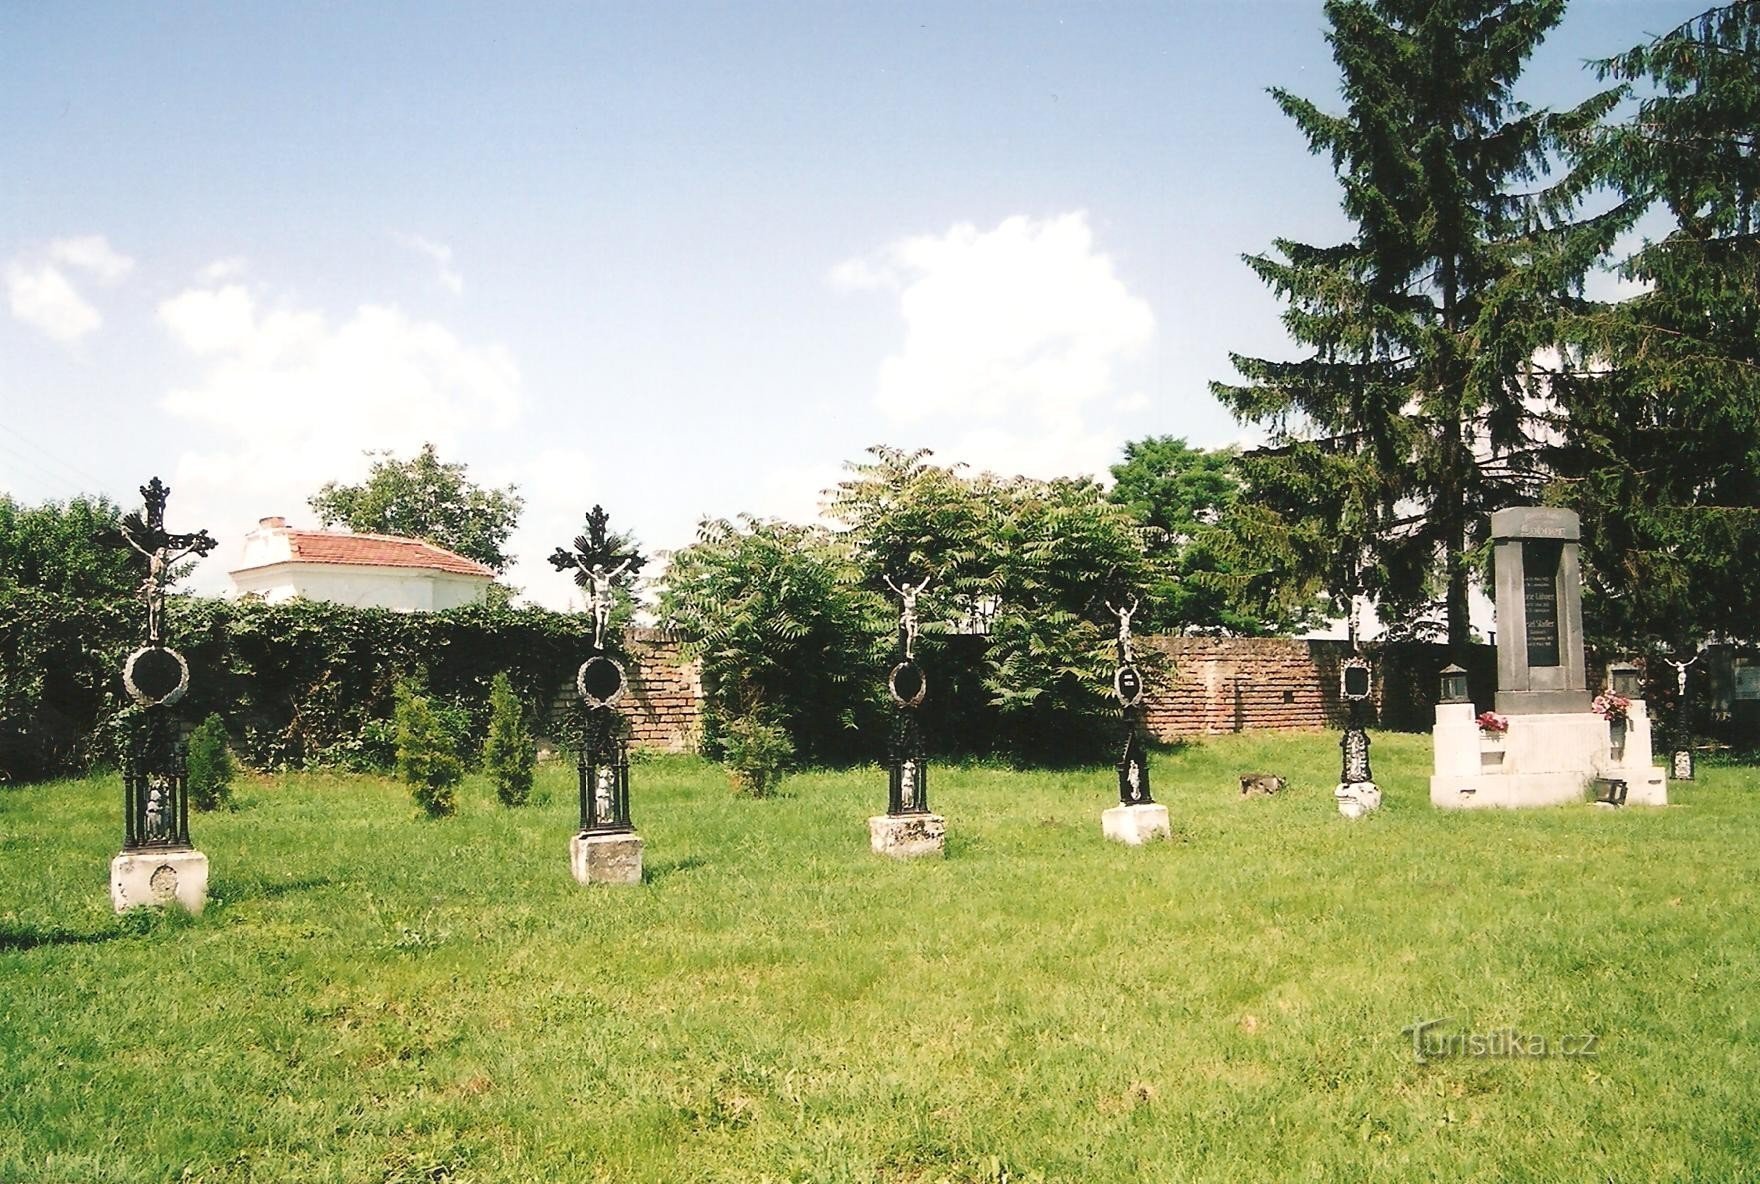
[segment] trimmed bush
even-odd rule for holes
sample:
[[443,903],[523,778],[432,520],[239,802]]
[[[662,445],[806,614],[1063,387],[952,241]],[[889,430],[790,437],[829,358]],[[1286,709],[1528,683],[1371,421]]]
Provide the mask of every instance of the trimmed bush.
[[521,705],[505,672],[497,672],[491,683],[489,728],[482,755],[484,767],[494,785],[497,798],[505,806],[516,807],[524,804],[529,798],[533,782],[537,746],[524,721]]
[[428,698],[410,680],[399,680],[395,688],[395,719],[397,731],[397,770],[399,777],[409,784],[415,801],[431,817],[448,816],[456,811],[455,788],[463,772],[453,741],[443,728]]
[[235,771],[235,763],[232,756],[224,723],[217,714],[210,714],[205,721],[194,730],[188,741],[186,759],[186,781],[189,804],[198,811],[211,811],[231,804],[231,785]]
[[737,790],[757,798],[768,796],[782,780],[795,751],[787,730],[780,726],[765,722],[756,716],[749,715],[736,718],[727,724],[723,736],[725,761]]

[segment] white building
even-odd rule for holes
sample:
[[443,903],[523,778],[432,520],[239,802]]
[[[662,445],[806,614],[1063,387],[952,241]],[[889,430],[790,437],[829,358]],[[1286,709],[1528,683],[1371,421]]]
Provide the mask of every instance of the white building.
[[272,603],[299,598],[332,602],[357,607],[380,607],[400,611],[438,611],[483,601],[495,575],[491,568],[424,541],[392,536],[292,529],[282,517],[266,517],[244,537],[241,566],[229,573],[234,596],[257,595]]

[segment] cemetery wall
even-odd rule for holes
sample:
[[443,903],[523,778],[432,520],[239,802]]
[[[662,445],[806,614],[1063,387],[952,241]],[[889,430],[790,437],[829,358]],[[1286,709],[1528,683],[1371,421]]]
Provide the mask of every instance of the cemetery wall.
[[[1146,694],[1148,724],[1155,737],[1168,742],[1181,736],[1262,730],[1283,731],[1342,727],[1349,707],[1340,694],[1340,666],[1352,651],[1344,640],[1269,638],[1154,637],[1139,640],[1139,646],[1162,653],[1171,665]],[[1380,726],[1404,730],[1425,730],[1431,726],[1438,676],[1451,659],[1447,646],[1405,641],[1375,648],[1373,655],[1374,684],[1369,719]],[[1475,698],[1489,707],[1495,688],[1495,649],[1489,646],[1472,646],[1464,663]]]
[[[683,657],[681,637],[658,628],[626,627],[621,638],[629,660],[624,663],[628,689],[619,706],[629,724],[631,745],[649,751],[694,752],[700,737],[703,693],[700,665]],[[570,734],[568,723],[579,704],[571,670],[560,680],[549,700],[542,727],[547,735],[556,739]]]

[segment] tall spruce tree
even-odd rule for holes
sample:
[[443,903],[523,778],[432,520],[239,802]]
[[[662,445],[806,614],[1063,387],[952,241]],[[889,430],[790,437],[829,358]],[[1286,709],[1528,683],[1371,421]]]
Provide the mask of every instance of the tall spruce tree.
[[1526,59],[1563,14],[1563,0],[1333,0],[1325,6],[1346,109],[1338,115],[1280,88],[1270,92],[1319,153],[1329,154],[1343,189],[1342,207],[1357,227],[1350,241],[1328,247],[1276,240],[1276,255],[1248,255],[1247,263],[1288,302],[1285,329],[1313,354],[1296,362],[1233,356],[1244,384],[1214,383],[1213,390],[1241,419],[1269,426],[1273,445],[1249,459],[1249,475],[1267,519],[1260,530],[1341,600],[1360,587],[1376,597],[1389,623],[1416,627],[1441,607],[1451,645],[1470,641],[1468,591],[1488,511],[1533,497],[1539,490],[1537,426],[1530,411],[1540,351],[1555,342],[1583,275],[1631,219],[1625,204],[1594,217],[1573,221],[1591,174],[1582,168],[1552,180],[1549,169],[1566,143],[1596,123],[1618,101],[1615,87],[1564,113],[1529,108],[1511,93]]
[[1645,286],[1639,296],[1580,319],[1576,327],[1582,365],[1556,390],[1567,424],[1555,456],[1556,498],[1578,509],[1585,523],[1586,622],[1603,640],[1688,646],[1712,634],[1736,639],[1760,637],[1760,348],[1760,1],[1715,7],[1659,37],[1596,65],[1603,76],[1642,87],[1636,115],[1610,131],[1599,147],[1609,175],[1630,198],[1665,209],[1672,223],[1663,238],[1645,243],[1623,262],[1623,275]]

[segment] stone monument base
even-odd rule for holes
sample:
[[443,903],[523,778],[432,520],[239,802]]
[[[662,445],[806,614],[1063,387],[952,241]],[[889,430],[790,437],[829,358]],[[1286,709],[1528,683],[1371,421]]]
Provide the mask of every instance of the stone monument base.
[[1626,781],[1628,805],[1667,805],[1666,771],[1651,764],[1651,731],[1644,702],[1633,700],[1622,736],[1603,718],[1591,712],[1565,712],[1508,716],[1508,731],[1500,736],[1480,731],[1470,703],[1445,703],[1437,705],[1431,799],[1440,808],[1535,807],[1586,802],[1591,781],[1600,777]]
[[113,905],[117,914],[136,907],[163,907],[174,904],[198,916],[206,904],[209,862],[205,854],[193,849],[180,850],[123,852],[112,860],[110,877]]
[[1353,783],[1340,783],[1333,791],[1340,814],[1347,818],[1355,819],[1380,808],[1382,800],[1382,793],[1374,782],[1357,782]]
[[945,842],[945,818],[932,813],[872,816],[868,819],[872,849],[875,853],[899,859],[943,855]]
[[1143,844],[1156,838],[1171,838],[1171,828],[1167,806],[1158,803],[1116,805],[1102,812],[1102,831],[1106,839],[1134,846]]
[[642,881],[642,839],[633,832],[578,834],[570,839],[570,866],[574,878],[583,885],[596,883],[634,885]]

